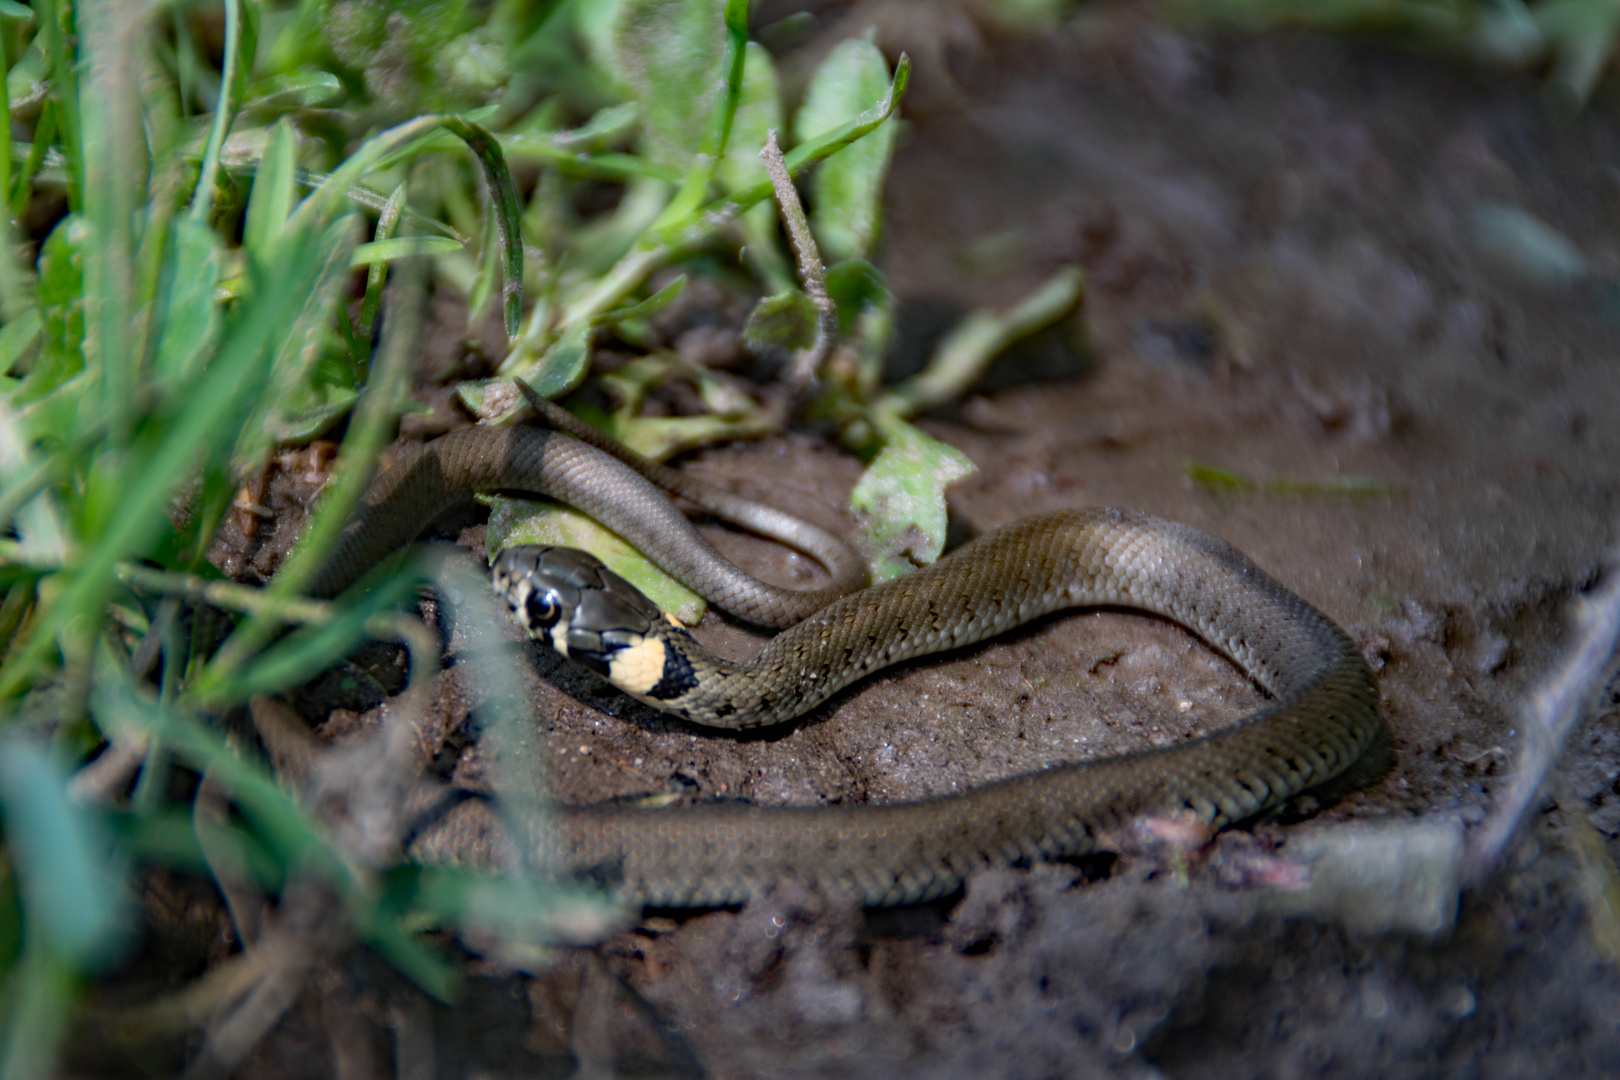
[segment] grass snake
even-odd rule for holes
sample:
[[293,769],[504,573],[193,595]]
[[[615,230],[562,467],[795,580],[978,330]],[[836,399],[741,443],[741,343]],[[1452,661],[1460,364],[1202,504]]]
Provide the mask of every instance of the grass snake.
[[[775,723],[801,714],[863,676],[908,658],[965,646],[1059,609],[1102,605],[1153,612],[1183,625],[1226,656],[1271,696],[1262,708],[1215,732],[1165,748],[1049,768],[952,795],[884,805],[770,806],[718,801],[645,810],[620,803],[555,808],[534,862],[556,872],[594,876],[627,902],[664,907],[696,907],[744,902],[789,876],[874,906],[940,897],[984,866],[1088,853],[1140,815],[1188,812],[1215,827],[1247,818],[1340,774],[1359,758],[1380,730],[1376,687],[1357,647],[1340,628],[1224,542],[1197,529],[1122,510],[1090,509],[1042,514],[990,531],[914,574],[859,591],[860,563],[838,539],[786,515],[707,487],[672,469],[646,463],[556,407],[530,399],[557,431],[530,427],[462,429],[408,451],[374,480],[311,591],[333,595],[443,512],[478,491],[519,490],[559,498],[596,517],[709,600],[756,624],[790,627],[742,664],[719,659],[589,555],[564,549],[511,548],[495,562],[496,585],[529,631],[642,700],[697,723],[730,728]],[[805,593],[758,583],[715,552],[660,490],[660,485],[728,520],[785,540],[826,564],[835,579],[826,589]],[[458,802],[414,837],[410,854],[429,862],[511,863],[514,855],[487,802]]]

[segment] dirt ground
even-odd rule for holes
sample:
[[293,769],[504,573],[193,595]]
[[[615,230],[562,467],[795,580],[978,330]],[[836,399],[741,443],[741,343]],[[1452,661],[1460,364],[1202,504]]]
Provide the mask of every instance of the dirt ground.
[[[955,530],[964,536],[1042,510],[1100,504],[1144,510],[1219,533],[1347,628],[1378,672],[1395,761],[1384,778],[1315,814],[1314,822],[1434,818],[1476,824],[1512,767],[1520,696],[1560,655],[1570,599],[1596,583],[1620,513],[1620,126],[1602,102],[1576,119],[1552,115],[1528,78],[1504,83],[1414,57],[1315,37],[1195,38],[1138,19],[1108,10],[1039,42],[1000,42],[942,17],[886,44],[921,56],[916,101],[894,162],[883,265],[903,304],[899,370],[966,309],[1015,299],[1061,264],[1079,262],[1089,274],[1083,325],[1021,346],[960,406],[923,423],[979,466],[950,492]],[[664,914],[532,977],[474,959],[470,995],[453,1008],[431,1003],[360,948],[334,958],[240,1075],[871,1077],[1487,1077],[1620,1075],[1620,975],[1595,946],[1569,835],[1580,816],[1620,855],[1620,697],[1613,686],[1565,759],[1557,791],[1504,879],[1464,895],[1454,929],[1438,939],[1355,935],[1332,920],[1281,916],[1218,873],[1222,851],[1285,844],[1291,824],[1229,834],[1184,877],[1147,858],[987,872],[945,903],[865,914],[790,887],[741,910]],[[713,737],[669,721],[534,650],[531,683],[564,799],[583,801],[650,792],[786,803],[891,800],[946,793],[1053,763],[1179,741],[1251,710],[1260,695],[1215,654],[1169,622],[1110,612],[1069,615],[960,655],[886,672],[786,730],[744,739]],[[859,463],[810,432],[695,455],[689,469],[841,529]],[[1564,287],[1537,282],[1480,246],[1474,212],[1482,201],[1518,206],[1578,242],[1595,273]],[[232,948],[207,886],[174,878],[151,884],[154,943],[203,962]],[[716,543],[764,576],[809,583],[817,571],[759,542],[715,529]],[[477,753],[455,734],[471,697],[452,656],[442,689],[448,759]],[[1219,492],[1189,479],[1189,464],[1240,473],[1254,488]],[[746,651],[749,634],[713,618],[702,633],[723,650]],[[332,730],[366,724],[377,703],[361,694]],[[952,83],[925,59],[950,44]],[[1355,498],[1338,491],[1345,478],[1372,478]]]

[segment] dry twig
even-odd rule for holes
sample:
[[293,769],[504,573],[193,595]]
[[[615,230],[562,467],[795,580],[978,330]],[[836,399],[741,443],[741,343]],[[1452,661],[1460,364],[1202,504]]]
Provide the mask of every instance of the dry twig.
[[760,155],[772,182],[782,219],[792,242],[802,283],[817,312],[817,334],[811,346],[794,357],[789,376],[790,385],[797,389],[806,386],[814,379],[833,347],[838,332],[837,309],[826,287],[824,267],[807,219],[778,142],[776,129],[771,129]]
[[1620,645],[1620,557],[1611,560],[1602,588],[1576,604],[1576,638],[1561,667],[1542,681],[1526,699],[1521,722],[1523,740],[1513,780],[1482,825],[1471,835],[1466,865],[1466,878],[1472,885],[1481,882],[1496,868],[1503,854],[1520,833],[1525,818],[1538,802],[1548,772],[1556,761],[1566,735],[1589,710],[1595,695],[1605,686]]

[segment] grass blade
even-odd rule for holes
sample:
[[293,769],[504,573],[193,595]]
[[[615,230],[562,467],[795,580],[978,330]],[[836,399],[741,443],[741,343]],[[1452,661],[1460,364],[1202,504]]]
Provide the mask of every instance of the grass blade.
[[499,142],[484,128],[461,117],[452,116],[444,119],[445,127],[463,139],[479,160],[491,194],[491,209],[501,256],[503,318],[508,344],[515,340],[519,330],[522,303],[523,247],[521,228],[522,208]]

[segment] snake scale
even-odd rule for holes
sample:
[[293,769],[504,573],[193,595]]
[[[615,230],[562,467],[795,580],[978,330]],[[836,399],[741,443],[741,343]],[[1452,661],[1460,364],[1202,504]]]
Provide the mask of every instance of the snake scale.
[[[1050,768],[955,795],[884,805],[788,807],[719,801],[645,810],[622,804],[555,808],[534,864],[599,879],[624,901],[662,907],[698,907],[743,902],[789,877],[877,906],[943,896],[986,865],[1087,853],[1140,815],[1188,812],[1215,827],[1246,818],[1340,774],[1362,755],[1379,730],[1376,686],[1356,646],[1340,628],[1223,541],[1187,526],[1115,509],[1075,510],[1027,518],[983,535],[926,569],[864,590],[848,592],[860,569],[839,541],[790,517],[710,490],[673,470],[640,462],[654,479],[727,519],[787,540],[829,565],[835,583],[817,593],[779,589],[754,581],[712,550],[655,484],[620,463],[636,457],[552,405],[535,402],[547,421],[572,433],[529,428],[466,428],[409,451],[375,479],[312,591],[333,595],[451,506],[478,491],[512,489],[549,495],[589,512],[710,600],[757,624],[791,626],[743,664],[716,659],[591,557],[564,549],[513,548],[496,560],[495,581],[532,633],[651,704],[700,723],[741,728],[796,717],[854,681],[900,660],[967,645],[1062,608],[1105,605],[1152,612],[1176,621],[1227,656],[1272,697],[1265,706],[1228,727],[1173,747]],[[505,865],[516,857],[486,802],[467,799],[416,833],[410,854],[423,861]]]

